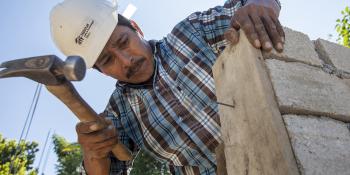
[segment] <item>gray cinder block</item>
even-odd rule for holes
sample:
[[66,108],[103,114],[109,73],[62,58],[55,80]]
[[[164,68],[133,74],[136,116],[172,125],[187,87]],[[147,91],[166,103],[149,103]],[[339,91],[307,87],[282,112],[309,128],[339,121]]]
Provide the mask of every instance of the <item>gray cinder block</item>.
[[329,118],[321,117],[321,118],[310,116],[305,116],[285,115],[283,117],[287,128],[299,169],[302,175],[350,175],[350,132],[346,124]]
[[350,89],[350,79],[346,79],[344,80],[345,84],[347,84]]
[[282,114],[290,114],[323,115],[328,116],[343,121],[350,121],[350,88],[345,81],[333,75],[328,74],[324,72],[319,68],[300,63],[289,63],[277,60],[265,60],[268,68],[279,106],[280,110]]
[[290,62],[299,62],[320,67],[322,66],[322,61],[319,59],[314,47],[314,45],[307,35],[304,34],[300,32],[295,31],[291,29],[284,27],[286,43],[285,41],[284,51],[281,53],[274,51],[274,50],[269,53],[263,53],[264,58],[267,59],[271,59],[269,58],[282,60]]
[[325,61],[325,63],[335,66],[338,69],[345,72],[350,73],[350,49],[335,43],[330,42],[322,39],[319,39],[315,41],[316,52],[317,51],[321,59]]

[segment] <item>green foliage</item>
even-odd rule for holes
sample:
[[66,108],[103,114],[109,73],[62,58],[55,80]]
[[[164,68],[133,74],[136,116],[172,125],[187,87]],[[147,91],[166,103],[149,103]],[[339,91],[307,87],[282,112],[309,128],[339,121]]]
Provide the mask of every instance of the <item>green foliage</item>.
[[56,165],[57,173],[59,175],[79,175],[78,171],[77,170],[80,165],[82,161],[82,153],[80,147],[81,146],[76,143],[71,143],[67,142],[64,138],[54,134],[53,138],[54,148],[56,155],[57,153],[58,160],[58,164]]
[[132,167],[131,175],[170,175],[166,166],[160,162],[157,161],[152,157],[145,152],[144,151],[140,151],[133,164],[133,169]]
[[32,165],[35,159],[35,153],[39,151],[38,146],[38,144],[34,142],[28,142],[20,141],[18,144],[16,141],[12,140],[8,140],[2,137],[1,133],[0,136],[0,175],[10,175],[14,174],[19,175],[23,175],[27,174],[32,175],[36,175],[38,170],[34,169],[33,169]]
[[347,7],[340,13],[343,15],[342,19],[337,19],[336,30],[339,36],[338,41],[345,46],[350,48],[350,11],[349,7]]

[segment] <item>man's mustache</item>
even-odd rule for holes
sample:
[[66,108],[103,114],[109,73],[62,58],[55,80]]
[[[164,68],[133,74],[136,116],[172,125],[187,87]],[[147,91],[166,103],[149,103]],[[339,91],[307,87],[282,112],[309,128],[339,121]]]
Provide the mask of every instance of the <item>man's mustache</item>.
[[128,69],[126,74],[126,78],[130,79],[132,76],[136,74],[140,67],[146,59],[145,57],[140,57],[142,58],[137,59],[132,66]]

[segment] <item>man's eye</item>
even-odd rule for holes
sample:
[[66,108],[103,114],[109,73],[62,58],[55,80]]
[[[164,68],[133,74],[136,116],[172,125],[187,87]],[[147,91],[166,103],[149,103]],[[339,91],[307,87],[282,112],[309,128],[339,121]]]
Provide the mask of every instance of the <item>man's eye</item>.
[[129,40],[127,39],[126,39],[120,44],[123,46],[127,46]]
[[125,39],[121,41],[118,45],[119,49],[124,49],[128,47],[128,41],[130,40],[127,39]]
[[110,55],[108,55],[104,61],[103,60],[102,66],[104,66],[108,64],[112,59],[112,56]]
[[128,47],[129,43],[129,38],[128,34],[124,33],[119,37],[119,38],[112,43],[112,47],[119,49],[124,49]]

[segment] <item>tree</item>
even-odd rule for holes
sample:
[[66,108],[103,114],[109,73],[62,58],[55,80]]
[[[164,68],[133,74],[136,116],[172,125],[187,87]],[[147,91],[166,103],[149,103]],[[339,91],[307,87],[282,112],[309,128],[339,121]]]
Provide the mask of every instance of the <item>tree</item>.
[[345,46],[350,48],[350,8],[348,7],[347,7],[340,13],[343,15],[342,19],[337,19],[336,30],[338,34],[338,41]]
[[18,143],[14,140],[7,140],[5,137],[4,139],[0,133],[0,175],[10,175],[14,174],[19,175],[23,175],[27,174],[31,175],[35,175],[37,174],[37,170],[32,167],[33,163],[35,159],[35,154],[39,151],[37,142],[29,142],[21,141]]
[[57,173],[59,175],[79,175],[78,169],[82,161],[82,155],[80,147],[80,145],[76,143],[71,143],[67,142],[64,138],[57,135],[53,135],[54,150],[57,155],[58,159],[58,164],[56,165]]
[[162,163],[157,161],[152,157],[150,155],[143,151],[140,151],[135,160],[131,171],[131,175],[170,175],[166,166]]

